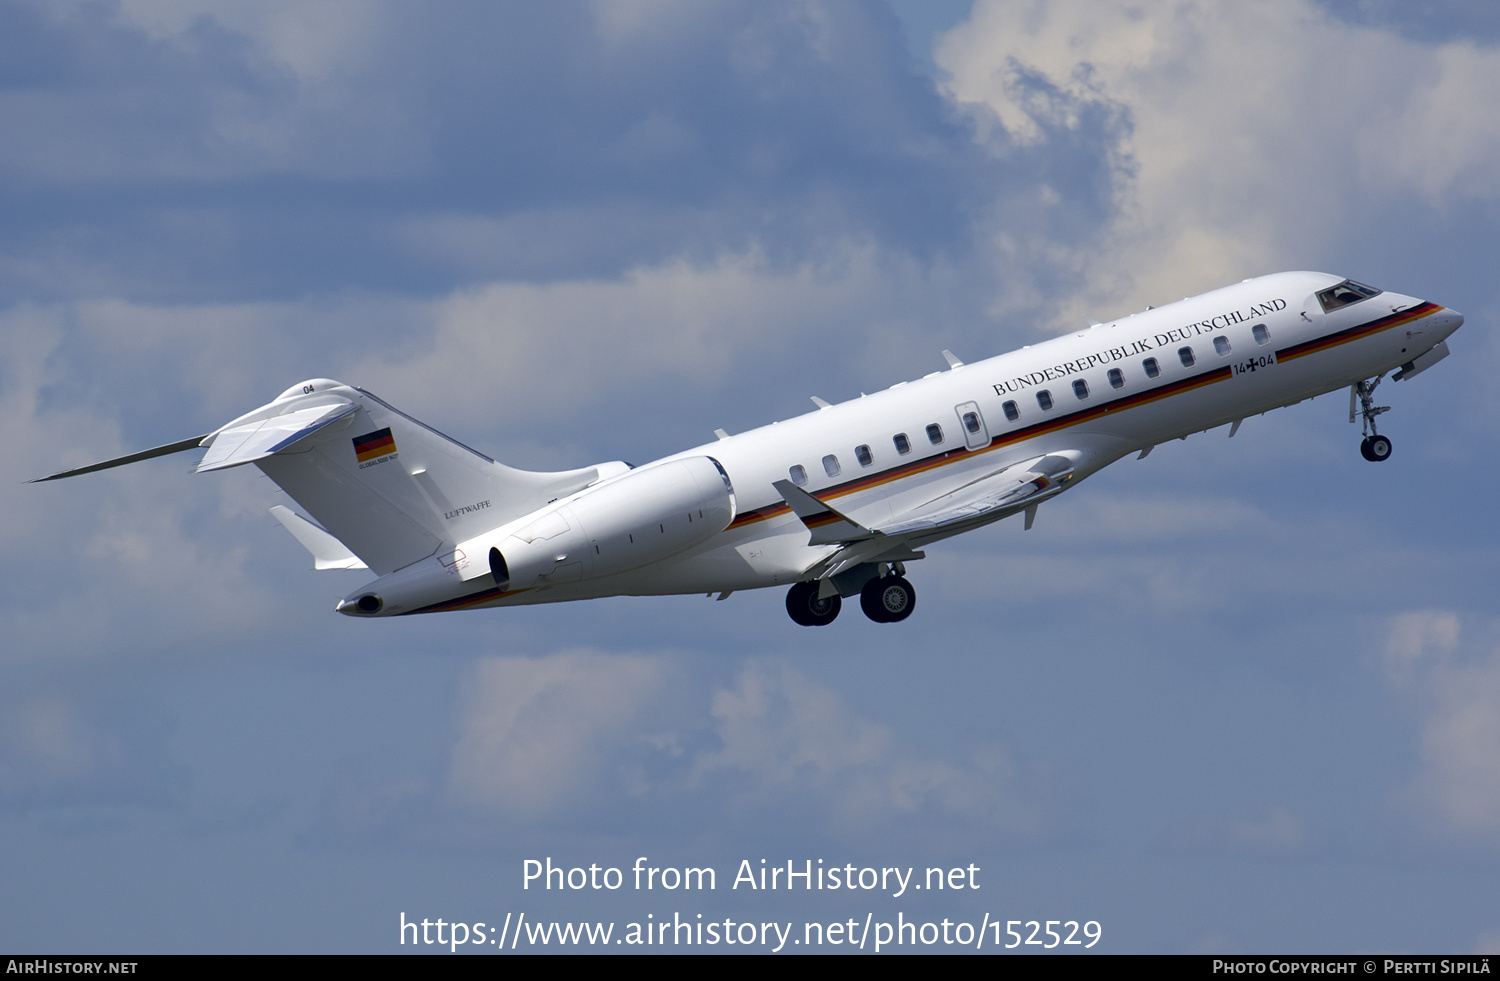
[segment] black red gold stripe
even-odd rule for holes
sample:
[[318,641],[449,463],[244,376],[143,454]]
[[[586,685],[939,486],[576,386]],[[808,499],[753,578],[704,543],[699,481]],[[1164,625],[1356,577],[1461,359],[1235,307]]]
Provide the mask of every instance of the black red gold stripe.
[[1278,361],[1291,360],[1310,354],[1329,349],[1391,328],[1398,327],[1441,311],[1443,307],[1433,303],[1425,302],[1409,310],[1396,312],[1388,316],[1301,343],[1277,352]]
[[445,612],[466,609],[501,597],[518,594],[527,590],[521,589],[508,591],[497,587],[491,587],[486,589],[454,599],[445,601],[407,612],[399,615],[412,615],[424,613]]
[[[1130,408],[1146,404],[1230,378],[1230,368],[1221,367],[1158,388],[1075,411],[994,437],[988,445],[979,449],[957,448],[821,490],[817,495],[820,500],[829,501],[935,469],[974,454],[989,452]],[[791,510],[783,501],[740,514],[728,528],[738,528],[787,513]],[[826,523],[814,518],[806,524]]]
[[[988,445],[979,449],[957,448],[821,490],[817,495],[820,500],[832,500],[944,466],[964,456],[992,451],[1128,409],[1135,408],[1232,378],[1230,367],[1222,366],[1154,389],[1091,406],[994,437]],[[1445,308],[1426,301],[1415,307],[1276,351],[1278,363],[1327,350],[1429,316]],[[467,608],[513,593],[495,587],[409,612],[414,613],[442,612]],[[791,508],[783,501],[742,513],[725,530],[736,529],[791,512]],[[830,510],[803,521],[810,529],[842,520]],[[373,432],[367,439],[383,435]]]
[[[988,452],[1100,418],[1108,414],[1134,408],[1231,378],[1231,368],[1224,366],[1147,391],[1101,403],[997,436],[986,446],[976,450],[959,448],[820,490],[816,496],[821,500],[829,501],[937,468],[971,454]],[[1278,362],[1322,351],[1409,323],[1442,310],[1440,305],[1424,303],[1407,311],[1403,311],[1277,351]],[[783,501],[740,514],[728,528],[734,529],[789,513],[790,509]]]

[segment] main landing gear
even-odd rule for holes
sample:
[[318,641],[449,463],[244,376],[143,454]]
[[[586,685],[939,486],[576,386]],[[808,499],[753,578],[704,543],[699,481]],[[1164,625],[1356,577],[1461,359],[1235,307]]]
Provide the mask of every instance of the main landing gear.
[[832,623],[841,610],[841,598],[837,594],[824,598],[819,598],[819,581],[794,583],[787,596],[786,604],[789,615],[797,624],[805,626],[822,626]]
[[1393,448],[1390,439],[1377,433],[1375,419],[1379,415],[1390,410],[1390,406],[1375,406],[1372,393],[1384,377],[1384,373],[1369,382],[1361,381],[1351,386],[1350,401],[1350,423],[1355,422],[1357,399],[1359,404],[1358,410],[1362,418],[1362,432],[1364,436],[1360,446],[1361,455],[1368,461],[1381,462],[1389,458]]
[[915,590],[911,583],[899,574],[885,577],[872,579],[861,590],[861,606],[864,613],[873,621],[879,623],[898,622],[907,618],[913,612],[915,604]]
[[[860,591],[860,604],[863,611],[873,621],[879,623],[899,622],[910,616],[915,606],[915,589],[909,581],[899,574],[872,577]],[[818,598],[820,582],[815,581],[795,583],[788,592],[786,603],[788,612],[794,622],[806,626],[824,626],[834,621],[841,609],[841,597],[837,594],[824,598]]]

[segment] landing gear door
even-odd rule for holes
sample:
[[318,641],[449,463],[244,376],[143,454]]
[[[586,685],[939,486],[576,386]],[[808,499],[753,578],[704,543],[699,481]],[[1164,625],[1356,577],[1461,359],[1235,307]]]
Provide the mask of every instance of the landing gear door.
[[959,403],[955,408],[967,447],[971,450],[983,449],[990,444],[990,436],[978,404],[974,402]]

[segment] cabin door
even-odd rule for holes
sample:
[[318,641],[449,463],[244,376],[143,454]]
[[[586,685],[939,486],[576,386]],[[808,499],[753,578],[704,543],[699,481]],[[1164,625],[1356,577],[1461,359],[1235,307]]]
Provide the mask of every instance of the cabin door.
[[977,402],[965,402],[955,407],[967,447],[971,450],[986,448],[990,442],[990,436]]

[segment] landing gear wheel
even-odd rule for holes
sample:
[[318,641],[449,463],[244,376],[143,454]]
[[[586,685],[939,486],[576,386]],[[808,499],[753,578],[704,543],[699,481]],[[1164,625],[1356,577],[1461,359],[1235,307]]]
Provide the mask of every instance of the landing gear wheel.
[[915,589],[909,581],[899,575],[869,580],[861,592],[861,606],[865,614],[872,620],[879,623],[897,622],[905,619],[912,613],[915,603]]
[[1374,435],[1364,439],[1361,444],[1361,453],[1364,459],[1373,462],[1381,462],[1389,458],[1392,451],[1391,441],[1386,436]]
[[1376,429],[1376,417],[1389,410],[1389,406],[1375,406],[1373,399],[1373,392],[1383,378],[1383,374],[1369,382],[1361,381],[1351,386],[1350,407],[1350,423],[1354,422],[1356,417],[1356,400],[1363,419],[1362,432],[1366,434],[1361,444],[1361,454],[1367,461],[1380,462],[1389,458],[1392,450],[1391,440],[1379,435]]
[[841,599],[837,594],[823,599],[818,598],[819,582],[799,582],[792,586],[787,595],[786,604],[789,615],[797,624],[805,626],[822,626],[832,623],[839,614],[841,607]]

